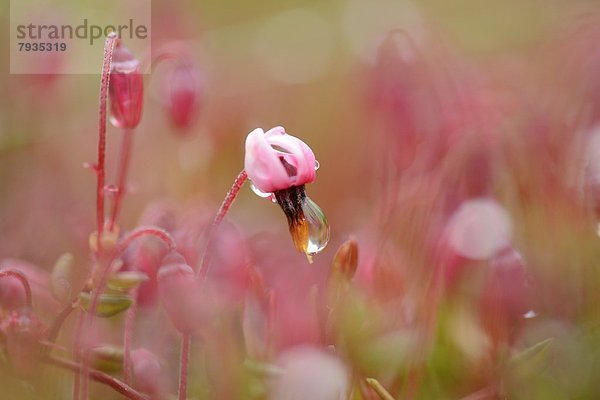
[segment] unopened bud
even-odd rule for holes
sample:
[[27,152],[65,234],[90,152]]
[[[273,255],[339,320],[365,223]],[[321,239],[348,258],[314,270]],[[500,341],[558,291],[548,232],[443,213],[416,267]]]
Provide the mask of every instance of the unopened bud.
[[124,271],[122,272],[118,272],[109,277],[108,282],[108,287],[115,290],[122,291],[126,291],[135,287],[149,280],[148,275],[142,272],[138,271]]
[[141,71],[140,63],[124,45],[119,41],[114,49],[110,77],[109,90],[111,114],[110,119],[111,123],[116,127],[126,129],[133,129],[138,125],[142,115],[143,97],[143,79]]
[[[118,241],[119,233],[119,229],[114,229],[111,231],[104,230],[101,238],[100,243],[104,251],[114,249]],[[92,252],[97,253],[98,251],[98,232],[93,232],[89,238],[89,245]]]
[[105,345],[92,348],[91,353],[91,361],[94,368],[104,372],[112,373],[113,372],[118,372],[122,370],[124,354],[122,348],[110,345]]
[[[95,309],[95,315],[101,317],[105,317],[105,318],[113,316],[125,310],[131,306],[133,300],[130,296],[122,295],[103,294],[99,296]],[[82,307],[85,311],[89,312],[91,311],[92,295],[89,293],[81,292],[79,296],[79,300]]]
[[356,272],[358,264],[358,243],[353,239],[349,239],[339,247],[333,259],[332,271],[331,272],[333,276],[339,277],[349,281],[353,278]]
[[51,273],[50,280],[50,284],[52,293],[55,298],[62,303],[68,303],[71,299],[71,292],[72,290],[71,281],[73,273],[73,267],[74,259],[72,254],[68,253],[63,253],[56,262]]

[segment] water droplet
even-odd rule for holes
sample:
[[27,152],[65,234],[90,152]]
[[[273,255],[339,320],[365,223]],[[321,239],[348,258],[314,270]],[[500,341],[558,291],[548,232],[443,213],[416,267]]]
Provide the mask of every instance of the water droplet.
[[530,310],[524,314],[522,318],[529,319],[537,317],[538,314],[533,310]]
[[308,242],[306,250],[306,253],[311,256],[321,252],[327,245],[330,238],[330,228],[326,216],[317,204],[308,197],[306,199],[302,206],[302,209],[308,225]]
[[252,183],[250,183],[250,187],[253,192],[260,197],[269,199],[270,200],[273,202],[277,202],[273,193],[270,193],[264,192],[259,189]]
[[315,170],[318,170],[320,168],[320,164],[316,159],[315,161]]
[[117,186],[113,184],[109,184],[104,187],[104,190],[109,193],[117,193],[119,190]]

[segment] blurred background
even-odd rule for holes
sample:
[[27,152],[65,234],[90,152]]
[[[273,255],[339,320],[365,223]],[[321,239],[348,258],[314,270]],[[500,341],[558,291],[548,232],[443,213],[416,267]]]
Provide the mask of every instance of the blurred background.
[[[129,184],[120,219],[121,230],[134,229],[149,204],[168,203],[180,221],[191,215],[213,215],[243,164],[245,136],[256,127],[281,126],[310,145],[320,164],[316,182],[307,186],[308,195],[322,207],[332,228],[330,245],[309,266],[288,237],[285,217],[278,208],[244,188],[228,216],[247,243],[250,262],[282,296],[304,301],[312,286],[324,287],[336,249],[351,236],[358,242],[359,260],[350,298],[329,339],[311,331],[313,323],[291,305],[281,305],[281,324],[276,352],[297,344],[332,345],[355,375],[376,376],[396,398],[451,399],[465,398],[586,399],[599,398],[600,244],[596,231],[600,189],[600,3],[590,0],[455,0],[215,1],[152,1],[152,53],[181,48],[193,67],[197,103],[188,126],[174,125],[167,93],[175,62],[157,63],[146,77],[142,121],[135,130]],[[89,268],[88,237],[95,228],[95,175],[81,165],[96,158],[99,75],[9,75],[8,70],[8,35],[3,29],[0,47],[4,55],[0,70],[0,258],[19,258],[48,271],[63,252],[73,253],[82,281]],[[108,125],[108,183],[114,182],[121,131]],[[195,398],[209,398],[215,394],[200,384],[192,388]],[[220,370],[224,380],[248,383],[238,375]],[[0,11],[3,26],[8,26],[8,6]],[[231,392],[222,398],[243,398]],[[99,73],[103,54],[97,54]]]

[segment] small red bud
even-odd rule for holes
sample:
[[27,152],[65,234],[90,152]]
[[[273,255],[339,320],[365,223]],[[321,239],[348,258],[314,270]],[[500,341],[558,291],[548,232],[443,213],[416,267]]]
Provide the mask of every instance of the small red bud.
[[113,125],[119,128],[128,129],[133,129],[138,125],[141,118],[143,102],[143,78],[141,74],[140,62],[134,58],[131,52],[119,41],[114,49],[111,69],[109,89],[111,112],[110,120]]
[[174,126],[181,132],[187,132],[197,117],[200,99],[200,84],[197,72],[191,65],[180,64],[169,72],[166,82],[166,88],[165,105],[170,118]]
[[352,280],[356,272],[358,261],[358,245],[356,241],[352,239],[349,239],[338,248],[333,260],[332,271],[331,270],[332,275],[341,277],[348,281]]

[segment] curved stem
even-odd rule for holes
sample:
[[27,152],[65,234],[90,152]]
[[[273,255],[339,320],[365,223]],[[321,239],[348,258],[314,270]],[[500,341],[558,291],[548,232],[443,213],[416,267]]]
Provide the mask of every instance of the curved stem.
[[181,350],[180,361],[179,382],[178,399],[181,400],[185,400],[187,396],[187,381],[189,360],[189,356],[191,341],[191,334],[187,333],[182,334]]
[[[91,369],[90,374],[91,378],[112,388],[119,393],[128,398],[134,400],[148,400],[148,397],[142,394],[126,384],[110,375],[94,369]],[[76,372],[74,376],[78,376],[82,368],[80,364],[72,361],[50,356],[46,356],[42,359],[47,363]]]
[[174,240],[170,234],[165,230],[157,227],[149,226],[141,226],[131,231],[124,237],[120,241],[116,250],[117,256],[121,255],[133,241],[145,236],[153,236],[159,239],[164,242],[167,247],[171,250],[176,249],[176,244]]
[[27,278],[21,271],[12,269],[5,269],[0,271],[0,279],[4,277],[13,277],[19,280],[25,291],[26,303],[29,308],[32,308],[32,294],[31,287]]
[[202,254],[200,264],[196,274],[199,278],[201,273],[206,274],[204,266],[208,264],[210,259],[209,257],[208,250],[211,244],[213,235],[216,230],[225,217],[238,194],[248,177],[246,171],[242,170],[238,175],[224,199],[211,225],[208,230],[204,248]]
[[112,231],[114,227],[126,189],[126,180],[130,162],[133,139],[133,131],[129,130],[124,130],[122,133],[122,138],[120,152],[120,157],[117,176],[117,191],[115,195],[109,221],[108,230]]
[[114,32],[109,34],[105,42],[99,100],[98,142],[98,149],[97,162],[95,166],[97,177],[96,200],[97,238],[97,248],[99,253],[101,253],[101,242],[104,226],[104,203],[105,181],[105,164],[106,142],[106,129],[107,99],[110,80],[110,73],[112,61],[112,55],[118,36]]

